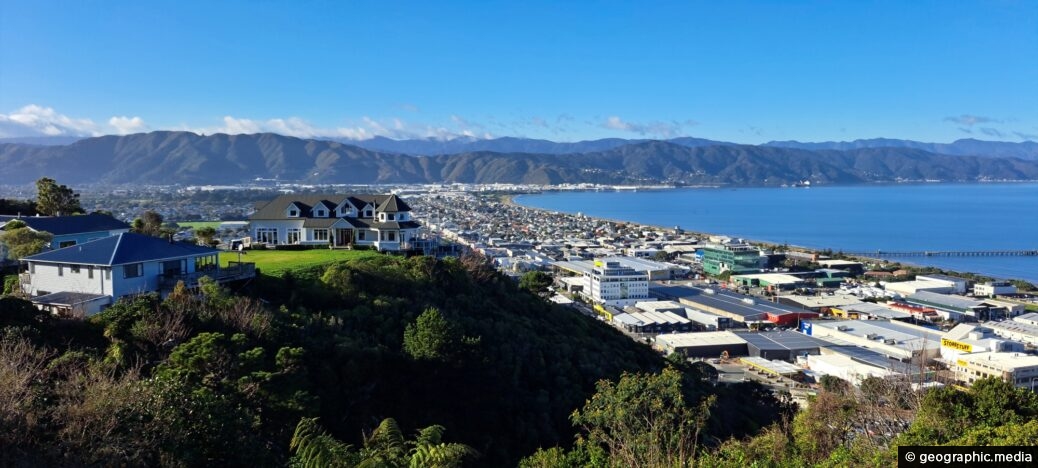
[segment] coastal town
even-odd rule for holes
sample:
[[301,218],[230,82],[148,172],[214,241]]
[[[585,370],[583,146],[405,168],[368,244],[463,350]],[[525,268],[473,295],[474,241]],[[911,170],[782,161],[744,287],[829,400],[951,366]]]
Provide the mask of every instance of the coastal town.
[[[153,291],[168,295],[177,280],[196,288],[203,275],[222,283],[240,281],[256,274],[255,265],[240,260],[220,265],[219,255],[230,256],[245,249],[372,248],[390,254],[466,255],[466,252],[479,252],[500,271],[516,280],[538,274],[551,285],[537,293],[575,313],[586,314],[663,353],[711,365],[719,383],[753,380],[802,400],[827,375],[858,385],[870,378],[897,379],[921,388],[934,385],[968,386],[981,377],[996,376],[1021,387],[1032,388],[1038,382],[1038,301],[1027,283],[950,276],[880,259],[854,258],[717,235],[529,208],[513,202],[516,195],[545,189],[530,186],[279,187],[275,197],[249,207],[227,207],[249,217],[236,221],[224,221],[210,247],[173,243],[128,232],[131,226],[110,216],[3,218],[4,224],[19,220],[33,228],[59,234],[47,251],[21,259],[20,291],[32,298],[37,307],[68,316],[75,309],[80,316],[95,314],[123,296]],[[205,204],[181,205],[180,211],[166,211],[170,218],[183,217],[185,206],[207,213],[214,211]],[[563,190],[627,190],[627,187],[554,186]],[[175,230],[176,239],[195,239],[191,228]],[[262,191],[263,187],[237,187],[234,193]],[[100,283],[81,280],[79,276],[104,278]],[[204,188],[180,189],[188,194],[204,192]]]

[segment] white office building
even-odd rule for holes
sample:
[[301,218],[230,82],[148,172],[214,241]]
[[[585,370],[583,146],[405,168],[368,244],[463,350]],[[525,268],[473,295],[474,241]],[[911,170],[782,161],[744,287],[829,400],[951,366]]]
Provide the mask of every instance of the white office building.
[[592,269],[584,274],[588,281],[591,299],[596,303],[614,306],[629,306],[649,298],[648,289],[649,274],[643,270],[636,270],[617,261],[610,261],[596,260]]

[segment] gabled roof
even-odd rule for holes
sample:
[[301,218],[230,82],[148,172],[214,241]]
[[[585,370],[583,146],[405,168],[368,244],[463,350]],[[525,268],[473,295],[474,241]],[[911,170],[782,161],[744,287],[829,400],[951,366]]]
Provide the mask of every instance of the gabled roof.
[[[22,217],[16,219],[23,222],[34,231],[45,231],[55,235],[63,235],[126,229],[131,228],[128,224],[113,217],[105,214],[94,213],[86,215],[59,216],[51,217]],[[8,223],[14,219],[8,219]]]
[[284,213],[288,206],[294,204],[300,207],[302,211],[300,218],[313,217],[310,208],[319,204],[324,204],[333,208],[347,200],[358,209],[362,209],[368,204],[378,208],[391,198],[397,198],[397,202],[391,202],[388,206],[392,206],[398,209],[389,211],[409,211],[410,207],[394,195],[348,195],[326,194],[305,195],[301,194],[284,194],[261,206],[257,207],[257,211],[250,216],[250,220],[272,220],[295,219],[286,217]]
[[382,212],[391,212],[410,211],[411,209],[405,202],[396,195],[392,194],[385,199],[377,208],[377,211]]
[[27,257],[22,260],[34,262],[79,264],[109,266],[177,258],[215,253],[220,252],[216,249],[180,242],[170,242],[162,238],[130,233],[124,233]]

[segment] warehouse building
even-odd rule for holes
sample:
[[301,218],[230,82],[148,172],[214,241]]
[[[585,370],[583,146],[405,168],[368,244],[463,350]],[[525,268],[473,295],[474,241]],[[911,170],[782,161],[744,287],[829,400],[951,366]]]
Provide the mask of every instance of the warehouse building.
[[1038,326],[1038,313],[1033,312],[1029,313],[1026,313],[1013,318],[1013,321],[1027,324],[1031,325]]
[[831,296],[783,295],[776,298],[779,303],[823,314],[829,313],[832,308],[842,307],[850,305],[866,304],[855,296],[847,294],[838,294]]
[[755,297],[736,293],[728,290],[711,288],[700,288],[688,286],[666,286],[652,289],[654,295],[677,301],[684,305],[697,309],[729,318],[735,322],[746,325],[772,324],[782,326],[794,326],[801,320],[815,318],[819,314],[784,305],[761,300]]
[[769,332],[733,332],[747,342],[747,351],[749,356],[762,358],[768,360],[780,360],[792,362],[799,356],[814,354],[819,354],[822,346],[830,345],[828,343],[796,331],[773,331]]
[[882,304],[862,302],[858,304],[851,304],[838,307],[834,307],[829,310],[833,316],[840,318],[862,320],[905,320],[910,319],[914,316],[908,312],[892,308]]
[[690,308],[684,308],[685,317],[692,321],[701,330],[713,331],[726,330],[733,327],[731,318],[718,315]]
[[948,331],[941,340],[941,357],[947,361],[953,361],[963,354],[983,352],[1024,352],[1024,343],[998,338],[991,328],[974,324],[962,323]]
[[907,296],[924,291],[938,293],[949,293],[954,290],[954,286],[936,282],[916,280],[914,281],[890,282],[883,284],[884,289],[901,295],[902,296]]
[[1033,346],[1038,346],[1038,325],[1012,320],[1014,321],[985,322],[985,326],[991,329],[997,335],[1006,339],[1029,344]]
[[898,374],[884,367],[878,366],[866,361],[857,360],[851,357],[841,354],[822,354],[806,356],[806,367],[816,374],[833,376],[849,382],[856,386],[860,385],[862,381],[870,377],[889,378]]
[[632,333],[667,333],[692,331],[693,325],[690,320],[680,315],[670,312],[639,311],[635,308],[629,308],[627,312],[612,316],[612,323]]
[[873,350],[896,359],[907,360],[915,358],[933,358],[939,354],[942,335],[939,331],[900,322],[849,320],[824,321],[805,321],[800,328],[806,334],[827,340],[831,338]]
[[969,280],[962,278],[940,274],[931,274],[927,275],[917,275],[915,279],[918,281],[926,281],[947,286],[952,288],[951,293],[958,294],[967,294],[969,284]]
[[907,296],[906,300],[911,304],[934,308],[942,317],[959,321],[968,320],[990,320],[1005,317],[1009,314],[1005,307],[994,305],[984,301],[971,299],[961,296],[956,296],[924,291]]
[[686,357],[703,358],[717,358],[726,353],[730,357],[747,356],[747,342],[734,333],[726,331],[708,332],[666,334],[657,336],[655,342],[658,349],[667,353],[680,353]]

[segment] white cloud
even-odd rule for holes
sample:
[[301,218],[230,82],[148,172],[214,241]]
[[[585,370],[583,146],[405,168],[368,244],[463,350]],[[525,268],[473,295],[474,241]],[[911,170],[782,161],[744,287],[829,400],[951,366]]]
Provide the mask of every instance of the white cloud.
[[[337,137],[360,140],[381,136],[398,139],[426,138],[447,139],[460,137],[487,138],[495,137],[482,124],[471,122],[457,115],[450,115],[450,121],[443,126],[410,122],[397,117],[385,118],[374,118],[365,116],[341,126],[331,127],[316,126],[302,118],[294,116],[282,118],[256,119],[227,115],[214,125],[202,127],[185,124],[163,127],[172,130],[191,131],[202,134],[224,133],[229,134],[251,134],[267,132],[302,138]],[[99,123],[87,118],[75,118],[59,113],[53,108],[30,104],[8,114],[0,114],[0,138],[48,136],[79,136],[88,137],[109,134],[123,135],[151,130],[153,126],[149,126],[141,116],[113,116]]]
[[664,121],[654,121],[643,123],[639,123],[626,121],[617,116],[610,116],[603,122],[599,124],[600,127],[608,129],[634,133],[644,136],[650,136],[666,138],[670,138],[680,136],[685,128],[696,126],[699,122],[692,120],[662,122]]
[[144,131],[148,128],[141,117],[135,116],[131,118],[123,116],[112,116],[107,123],[114,129],[116,134],[124,135],[134,133],[139,133]]
[[97,136],[103,133],[97,124],[89,119],[77,119],[59,113],[52,108],[31,104],[8,114],[0,114],[0,137],[64,136]]

